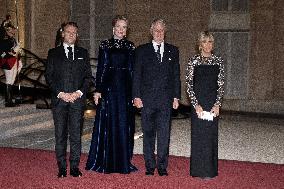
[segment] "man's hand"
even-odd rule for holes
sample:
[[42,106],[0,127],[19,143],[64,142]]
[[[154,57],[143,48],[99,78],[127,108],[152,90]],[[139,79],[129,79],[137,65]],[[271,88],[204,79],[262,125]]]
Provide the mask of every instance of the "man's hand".
[[75,103],[73,102],[78,99],[79,97],[80,99],[81,94],[78,92],[72,92],[74,93],[69,93],[69,102]]
[[179,107],[179,103],[177,98],[174,98],[173,105],[173,109],[177,109]]
[[58,98],[62,99],[63,101],[68,102],[74,103],[74,101],[78,99],[79,97],[80,99],[81,94],[78,92],[69,93],[61,92],[58,96]]
[[93,96],[96,106],[97,104],[98,106],[99,100],[101,97],[101,93],[96,92]]
[[69,102],[70,98],[70,97],[69,93],[61,92],[60,92],[58,96],[58,98],[59,98],[66,102]]
[[135,98],[134,101],[134,106],[136,106],[138,108],[142,108],[143,106],[143,104],[141,98]]

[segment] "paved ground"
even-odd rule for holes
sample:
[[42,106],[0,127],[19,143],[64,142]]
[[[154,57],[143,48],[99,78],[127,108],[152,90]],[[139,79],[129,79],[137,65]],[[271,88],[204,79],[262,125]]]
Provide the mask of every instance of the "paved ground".
[[[219,126],[219,158],[222,159],[270,163],[284,164],[284,120],[283,116],[271,116],[239,114],[227,114],[229,113],[221,115]],[[54,150],[54,133],[52,128],[48,128],[46,129],[10,138],[4,140],[0,140],[0,147],[9,147],[26,148],[50,150]],[[180,115],[172,120],[172,125],[170,149],[170,154],[173,155],[190,157],[190,120]],[[83,144],[83,152],[87,153],[89,148],[93,123],[93,118],[86,118],[84,125]],[[134,154],[142,154],[142,137],[135,140]],[[136,116],[136,124],[137,136],[141,134],[140,116]]]

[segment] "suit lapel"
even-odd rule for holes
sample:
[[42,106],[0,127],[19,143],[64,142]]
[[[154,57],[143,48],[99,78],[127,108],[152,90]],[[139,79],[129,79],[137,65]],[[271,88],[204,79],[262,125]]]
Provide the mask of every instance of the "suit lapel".
[[150,54],[152,59],[155,60],[153,61],[159,63],[158,60],[154,47],[152,43],[149,43],[149,48],[148,46],[149,52],[148,54]]
[[75,62],[78,58],[79,50],[77,46],[74,46],[74,60]]
[[169,53],[169,49],[167,44],[165,42],[164,45],[164,50],[163,55],[162,62],[166,62],[166,60],[168,60]]
[[62,60],[68,60],[66,56],[65,51],[63,45],[61,45],[58,50],[60,57]]
[[150,53],[153,59],[157,59],[155,52],[155,50],[152,43],[149,43],[149,49],[151,53]]

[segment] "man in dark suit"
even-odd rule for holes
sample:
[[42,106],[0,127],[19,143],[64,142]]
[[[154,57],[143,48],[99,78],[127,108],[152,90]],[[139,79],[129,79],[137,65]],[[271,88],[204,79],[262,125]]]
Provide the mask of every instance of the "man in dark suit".
[[[146,170],[146,175],[153,175],[156,167],[160,176],[168,176],[167,170],[169,151],[170,125],[171,121],[171,112],[172,108],[177,109],[179,105],[178,101],[180,98],[180,78],[179,55],[178,48],[174,46],[164,42],[165,33],[166,27],[165,22],[161,19],[157,19],[152,22],[150,30],[153,37],[152,42],[139,46],[136,50],[136,59],[133,76],[133,91],[134,105],[138,108],[142,108],[141,112],[143,137],[143,148]],[[157,162],[154,154],[156,135],[157,137]]]
[[58,174],[58,178],[65,177],[67,176],[66,167],[66,152],[68,135],[69,135],[70,147],[70,155],[69,159],[70,163],[70,175],[74,177],[81,177],[82,175],[78,167],[81,153],[81,134],[83,122],[83,116],[87,91],[91,80],[91,69],[89,61],[89,55],[86,49],[76,46],[75,44],[78,34],[78,28],[77,24],[73,22],[69,22],[64,26],[62,34],[63,40],[63,44],[60,46],[49,50],[47,60],[45,77],[48,84],[49,84],[52,91],[52,109],[55,128],[55,135],[56,145],[55,143],[56,157],[59,171]]

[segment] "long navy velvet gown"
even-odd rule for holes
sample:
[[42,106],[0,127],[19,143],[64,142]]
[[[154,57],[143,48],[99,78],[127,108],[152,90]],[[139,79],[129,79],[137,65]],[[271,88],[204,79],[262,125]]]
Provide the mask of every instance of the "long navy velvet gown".
[[104,173],[121,173],[126,174],[138,169],[130,163],[131,161],[133,153],[134,139],[135,123],[134,110],[132,104],[131,86],[132,74],[132,69],[134,61],[134,47],[133,43],[125,39],[120,40],[112,38],[104,41],[100,45],[97,71],[96,78],[96,91],[102,93],[102,98],[97,107],[95,120],[91,143],[89,154],[86,166],[86,170],[91,170]]

